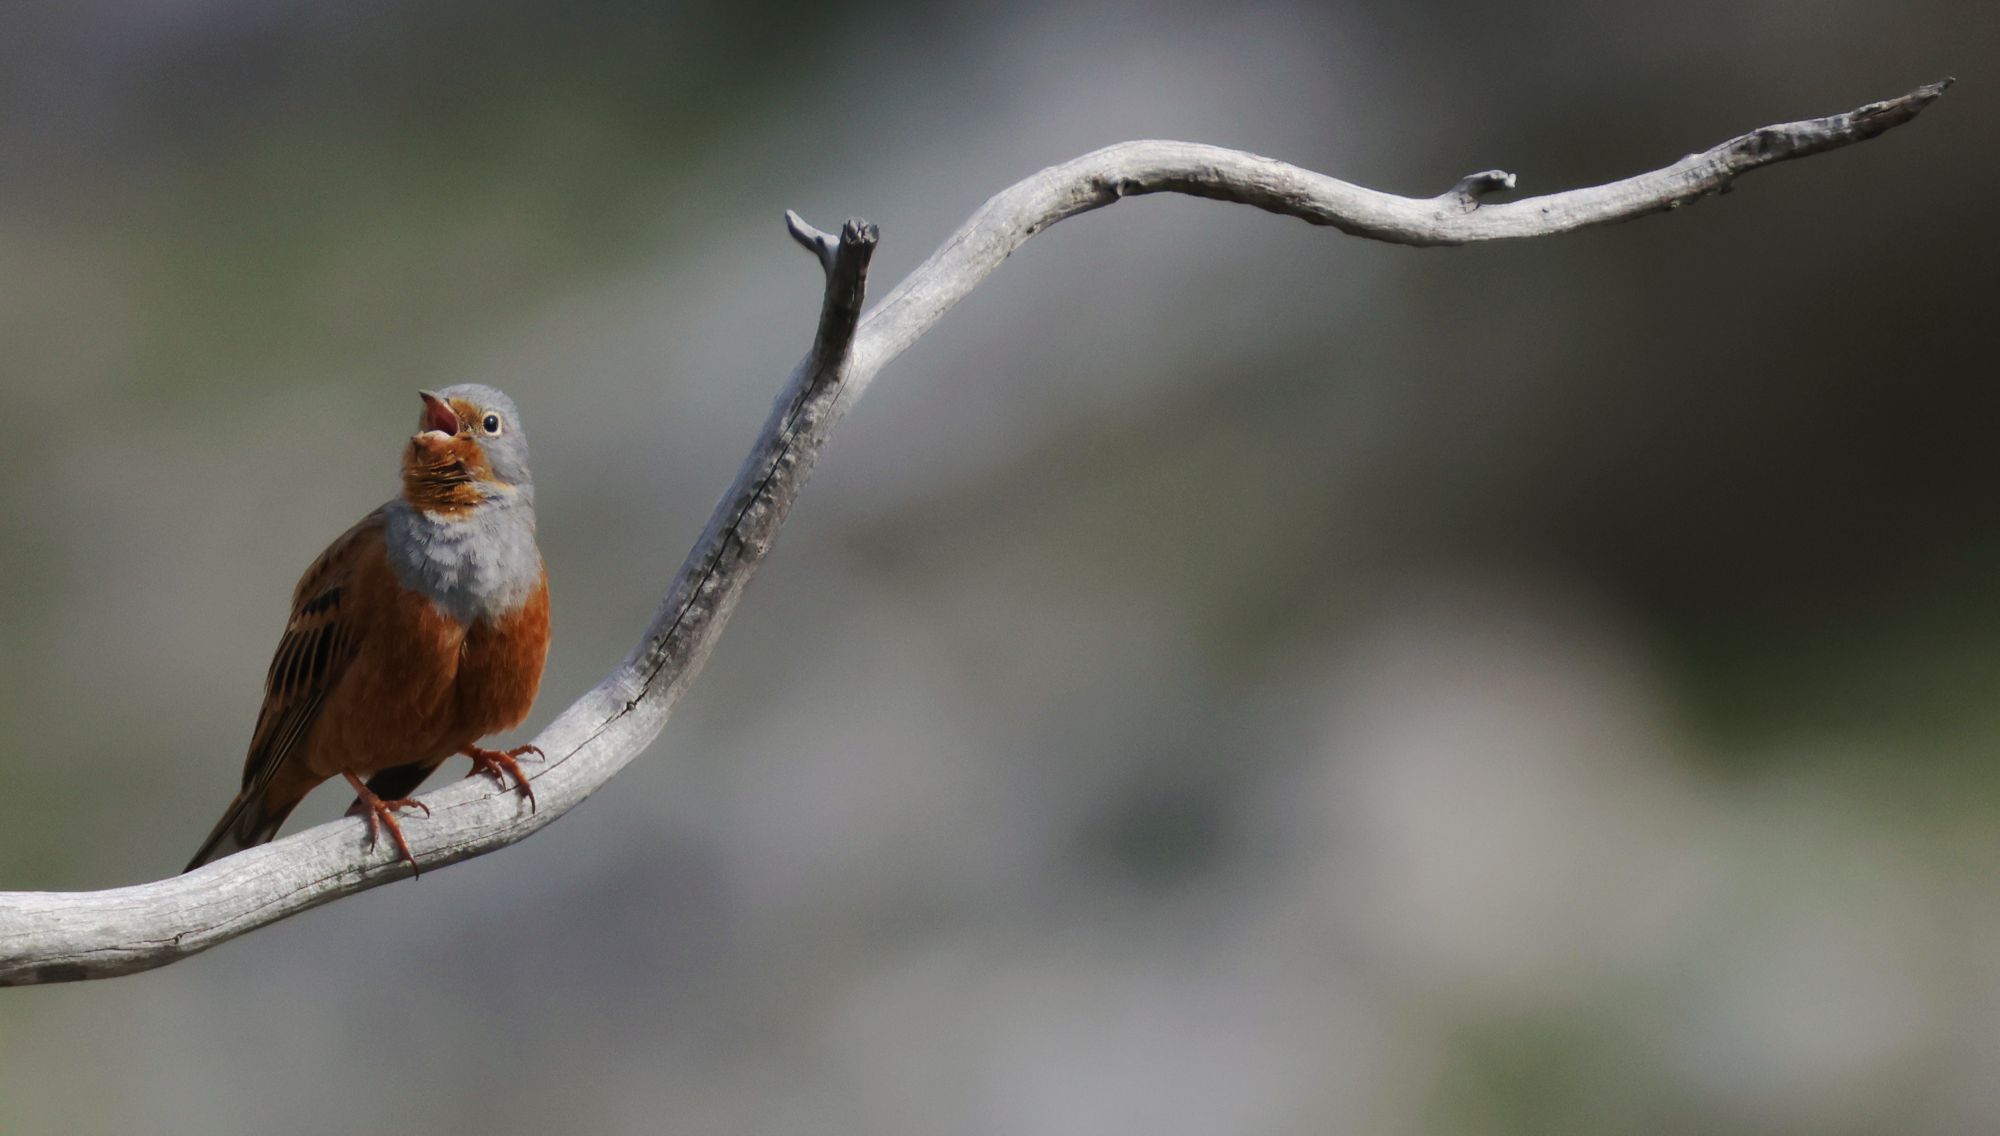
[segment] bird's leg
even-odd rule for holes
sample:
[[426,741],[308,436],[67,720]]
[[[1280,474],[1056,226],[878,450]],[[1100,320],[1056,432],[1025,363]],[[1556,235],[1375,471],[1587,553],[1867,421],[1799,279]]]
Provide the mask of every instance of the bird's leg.
[[410,863],[415,877],[417,865],[395,815],[395,809],[421,808],[427,817],[431,810],[421,801],[408,798],[385,800],[376,795],[358,776],[351,772],[342,772],[357,794],[357,803],[365,809],[369,827],[371,848],[375,845],[378,835],[378,823],[387,829],[398,850],[400,857]]
[[493,777],[502,788],[506,787],[506,777],[511,776],[517,787],[529,801],[532,812],[537,807],[533,790],[519,763],[519,758],[531,754],[540,760],[544,755],[538,747],[531,745],[520,746],[507,751],[492,750],[469,744],[459,752],[472,760],[473,768],[468,776],[484,773]]

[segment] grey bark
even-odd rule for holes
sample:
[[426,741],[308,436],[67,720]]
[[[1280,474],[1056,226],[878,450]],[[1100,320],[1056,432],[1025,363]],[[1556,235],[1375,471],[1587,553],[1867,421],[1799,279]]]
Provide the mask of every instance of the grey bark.
[[[1367,238],[1422,247],[1543,236],[1666,210],[1723,190],[1749,170],[1859,142],[1910,120],[1944,92],[1949,79],[1847,113],[1762,128],[1659,169],[1603,185],[1502,203],[1483,199],[1515,184],[1502,170],[1472,174],[1435,198],[1408,198],[1374,191],[1274,160],[1218,147],[1171,141],[1127,141],[1041,171],[994,196],[926,261],[863,317],[866,273],[878,237],[873,225],[851,220],[837,236],[824,234],[788,213],[790,232],[826,269],[825,293],[815,342],[789,378],[749,454],[631,654],[533,739],[548,758],[533,774],[538,810],[484,778],[463,780],[425,795],[432,815],[403,823],[413,854],[426,871],[517,843],[569,811],[646,749],[703,663],[807,479],[830,430],[876,375],[1031,236],[1065,218],[1136,195],[1170,192],[1246,204]],[[387,844],[370,850],[364,821],[344,817],[167,880],[92,892],[0,892],[0,986],[106,977],[162,966],[285,917],[412,874]]]

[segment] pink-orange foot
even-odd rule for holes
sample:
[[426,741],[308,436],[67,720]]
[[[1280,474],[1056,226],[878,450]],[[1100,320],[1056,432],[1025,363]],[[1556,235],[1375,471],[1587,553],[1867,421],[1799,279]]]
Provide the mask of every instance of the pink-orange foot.
[[459,752],[473,761],[473,768],[468,777],[482,773],[493,777],[503,789],[507,783],[506,778],[511,776],[516,786],[529,801],[532,812],[537,808],[534,792],[518,760],[522,756],[532,754],[539,759],[545,755],[537,746],[525,745],[506,751],[491,750],[476,746],[466,746]]
[[371,850],[378,839],[378,824],[387,829],[398,851],[400,858],[410,863],[414,877],[418,874],[416,861],[402,832],[395,813],[397,809],[421,809],[428,818],[430,810],[422,801],[406,798],[386,800],[379,797],[355,774],[347,771],[344,775],[357,794],[357,803],[364,809],[369,826]]

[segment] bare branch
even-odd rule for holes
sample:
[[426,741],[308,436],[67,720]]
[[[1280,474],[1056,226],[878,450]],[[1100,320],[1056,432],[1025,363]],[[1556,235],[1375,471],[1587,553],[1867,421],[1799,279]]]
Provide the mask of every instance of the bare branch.
[[1165,191],[1240,203],[1390,243],[1431,246],[1546,236],[1666,210],[1727,189],[1738,177],[1757,168],[1863,141],[1914,118],[1952,83],[1949,78],[1843,114],[1761,128],[1654,171],[1607,184],[1500,204],[1480,204],[1478,194],[1504,185],[1509,176],[1497,171],[1471,176],[1439,197],[1422,199],[1386,194],[1250,153],[1169,140],[1120,143],[1042,171],[993,197],[921,266],[892,291],[865,319],[857,345],[853,398],[883,365],[903,351],[1029,238],[1058,221],[1133,196]]
[[[864,318],[865,275],[878,238],[874,226],[850,220],[836,238],[787,213],[788,231],[826,270],[825,296],[814,343],[781,392],[751,451],[631,655],[534,739],[549,759],[534,777],[538,812],[485,779],[467,779],[426,795],[432,817],[404,826],[417,862],[428,870],[512,845],[568,812],[630,762],[656,737],[703,662],[801,490],[830,429],[875,376],[1030,237],[1058,221],[1139,194],[1171,192],[1247,204],[1368,238],[1410,245],[1444,245],[1548,235],[1665,210],[1723,190],[1751,169],[1859,142],[1911,119],[1948,87],[1947,80],[1845,114],[1763,128],[1658,170],[1604,185],[1493,205],[1482,198],[1513,187],[1513,175],[1493,170],[1467,176],[1445,193],[1426,199],[1393,196],[1241,151],[1171,141],[1124,142],[1042,171],[995,196]],[[361,819],[342,818],[167,880],[97,892],[0,892],[0,986],[104,977],[161,966],[282,918],[411,874],[389,847],[370,851]]]

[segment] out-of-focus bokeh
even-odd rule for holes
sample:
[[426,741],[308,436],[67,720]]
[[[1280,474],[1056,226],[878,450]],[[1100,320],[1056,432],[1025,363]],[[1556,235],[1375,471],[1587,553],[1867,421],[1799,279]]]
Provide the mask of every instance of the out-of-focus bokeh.
[[[1553,240],[1445,251],[1377,246],[1235,206],[1149,197],[1041,236],[888,372],[842,427],[770,562],[663,739],[601,795],[526,845],[292,919],[160,972],[102,983],[0,992],[0,1132],[1331,1133],[1951,1133],[2000,1129],[2000,391],[1995,368],[2000,12],[1989,3],[1363,4],[676,7],[671,5],[79,0],[0,12],[0,888],[95,889],[175,872],[229,798],[291,584],[328,538],[389,494],[420,386],[478,378],[517,397],[533,443],[559,632],[532,730],[626,652],[813,329],[819,272],[783,235],[781,210],[880,223],[879,293],[993,191],[1040,167],[1125,137],[1182,137],[1252,149],[1379,188],[1427,195],[1496,164],[1539,192],[1637,173],[1757,125],[1836,111],[1957,71],[1968,79],[1917,123],[1860,147],[1767,171],[1692,210]],[[327,789],[292,826],[332,817],[345,800]]]

